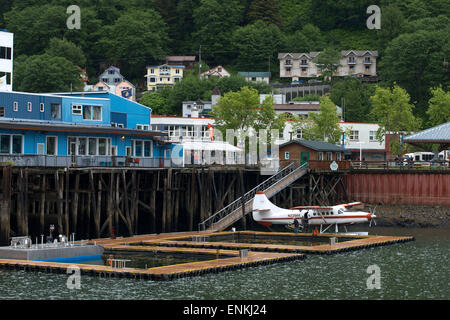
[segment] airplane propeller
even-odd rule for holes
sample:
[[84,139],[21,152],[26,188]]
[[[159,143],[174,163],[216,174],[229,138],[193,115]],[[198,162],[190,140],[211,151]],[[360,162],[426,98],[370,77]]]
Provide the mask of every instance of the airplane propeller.
[[369,227],[373,226],[372,225],[372,221],[376,227],[376,222],[374,218],[376,218],[375,212],[376,210],[376,205],[370,212],[371,220],[370,218]]

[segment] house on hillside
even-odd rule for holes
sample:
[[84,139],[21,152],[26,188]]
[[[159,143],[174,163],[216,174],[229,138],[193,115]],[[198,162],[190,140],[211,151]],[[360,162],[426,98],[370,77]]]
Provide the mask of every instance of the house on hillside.
[[213,68],[202,73],[201,74],[201,78],[207,78],[207,79],[213,76],[224,77],[230,77],[231,75],[227,70],[220,65]]
[[185,70],[191,70],[194,68],[194,64],[196,60],[196,56],[166,56],[166,64],[173,65],[183,65],[185,68]]
[[99,77],[99,81],[91,87],[86,85],[84,91],[110,92],[119,96],[121,96],[129,100],[136,101],[136,90],[135,86],[123,77],[120,72],[120,69],[114,66],[109,66]]
[[[341,57],[338,68],[334,75],[339,77],[352,76],[360,78],[376,78],[377,76],[376,62],[378,55],[378,51],[362,50],[345,50],[341,52]],[[313,78],[322,75],[321,67],[313,61],[316,57],[320,55],[320,52],[311,52],[307,53],[279,53],[278,58],[280,62],[280,78],[291,78],[292,81],[297,81],[301,79]]]
[[183,79],[185,65],[180,65],[162,64],[164,65],[152,66],[147,66],[147,73],[145,76],[147,80],[147,91],[155,91],[163,87],[172,86]]
[[269,84],[271,73],[269,72],[238,72],[238,74],[244,76],[247,81],[260,82],[264,82],[268,84]]

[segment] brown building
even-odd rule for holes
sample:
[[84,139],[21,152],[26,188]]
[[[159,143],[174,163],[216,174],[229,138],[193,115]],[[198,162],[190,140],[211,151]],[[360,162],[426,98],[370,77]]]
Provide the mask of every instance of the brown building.
[[308,162],[310,169],[312,165],[315,167],[329,167],[330,162],[336,161],[341,169],[340,162],[344,161],[345,155],[350,152],[344,148],[327,142],[302,140],[292,140],[279,146],[280,158],[280,165],[285,166],[292,161],[298,161],[302,164]]
[[196,60],[196,56],[166,56],[166,64],[173,65],[184,65],[186,70],[190,70],[194,68],[194,64]]

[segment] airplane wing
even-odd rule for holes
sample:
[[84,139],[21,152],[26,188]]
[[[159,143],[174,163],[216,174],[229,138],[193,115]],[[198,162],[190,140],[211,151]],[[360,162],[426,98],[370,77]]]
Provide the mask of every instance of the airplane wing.
[[340,204],[337,206],[349,207],[362,204],[362,202],[354,202],[352,203]]
[[305,209],[311,209],[326,210],[330,210],[334,209],[332,207],[316,206],[299,206],[291,208],[291,210],[296,209],[302,210]]

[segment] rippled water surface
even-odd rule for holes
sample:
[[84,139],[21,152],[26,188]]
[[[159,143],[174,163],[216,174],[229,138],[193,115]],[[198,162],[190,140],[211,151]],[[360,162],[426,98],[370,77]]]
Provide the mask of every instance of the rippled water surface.
[[[294,299],[450,299],[450,278],[449,267],[450,229],[416,229],[374,228],[369,231],[379,234],[414,235],[417,241],[407,243],[369,249],[329,256],[309,256],[304,260],[189,278],[185,278],[167,282],[155,282],[143,280],[121,279],[107,279],[88,276],[81,276],[81,290],[68,289],[66,283],[69,275],[0,270],[0,299],[168,299],[281,299],[285,300]],[[369,290],[366,283],[369,276],[366,269],[372,265],[377,265],[381,272],[381,288]]]

